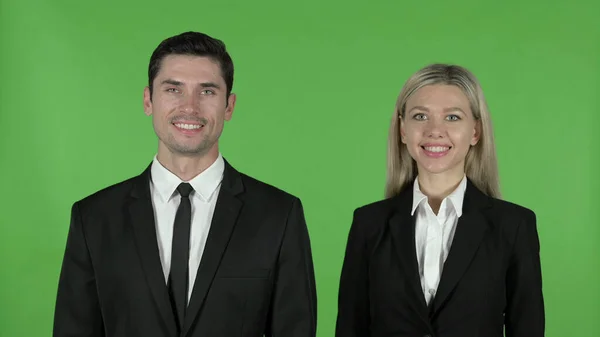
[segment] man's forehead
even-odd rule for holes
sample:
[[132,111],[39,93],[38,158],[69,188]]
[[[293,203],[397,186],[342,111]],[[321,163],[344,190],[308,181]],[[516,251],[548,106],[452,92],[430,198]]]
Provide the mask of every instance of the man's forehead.
[[170,79],[182,82],[202,82],[207,80],[214,81],[224,82],[219,64],[208,57],[180,55],[170,55],[164,59],[157,75],[156,79],[162,82],[164,79]]

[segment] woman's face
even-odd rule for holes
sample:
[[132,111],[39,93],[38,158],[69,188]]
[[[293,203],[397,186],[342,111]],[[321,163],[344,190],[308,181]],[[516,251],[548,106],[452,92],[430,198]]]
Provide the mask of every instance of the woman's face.
[[405,114],[400,123],[401,140],[407,147],[410,154],[417,164],[419,175],[436,174],[448,175],[449,177],[460,176],[464,175],[465,159],[470,147],[478,142],[480,134],[480,123],[474,119],[468,99],[459,87],[451,85],[428,85],[417,90],[406,102]]

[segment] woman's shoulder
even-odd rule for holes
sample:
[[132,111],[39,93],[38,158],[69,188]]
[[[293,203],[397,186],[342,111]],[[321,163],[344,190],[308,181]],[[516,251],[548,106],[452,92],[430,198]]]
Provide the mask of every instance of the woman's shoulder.
[[354,211],[354,215],[360,217],[386,217],[393,212],[398,210],[403,206],[409,205],[412,201],[412,199],[408,200],[403,194],[392,197],[384,198],[380,199],[358,206]]
[[526,220],[531,219],[535,219],[536,215],[534,211],[530,208],[522,204],[506,200],[490,197],[492,208],[494,213],[508,217],[515,218],[525,219]]
[[391,198],[382,199],[373,201],[366,204],[361,205],[356,208],[354,212],[361,215],[365,214],[372,215],[376,214],[387,213],[391,209],[393,204]]
[[488,215],[488,220],[493,227],[499,229],[504,233],[510,237],[514,237],[519,233],[537,233],[537,215],[532,209],[521,204],[505,200],[495,198],[491,198],[491,204],[492,206]]
[[355,208],[353,214],[353,221],[357,227],[366,227],[365,231],[372,232],[378,232],[386,226],[391,219],[399,215],[410,215],[410,213],[412,202],[412,195],[407,193],[401,193],[395,196],[383,198],[361,205]]
[[371,241],[379,237],[383,233],[394,210],[394,204],[392,199],[386,198],[360,205],[355,208],[352,215],[352,221],[351,230],[354,234],[352,235],[360,237],[364,240]]
[[499,222],[510,223],[517,223],[535,221],[536,215],[532,209],[520,203],[500,197],[498,197],[485,193],[469,180],[465,194],[465,199],[463,207],[463,212],[465,206],[469,209],[482,209],[490,216],[490,220],[495,223]]

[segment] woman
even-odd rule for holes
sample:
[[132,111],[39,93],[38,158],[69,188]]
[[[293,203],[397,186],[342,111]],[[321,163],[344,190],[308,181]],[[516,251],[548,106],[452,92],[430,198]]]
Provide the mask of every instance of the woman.
[[434,64],[421,69],[406,82],[398,98],[390,129],[388,149],[388,166],[385,199],[359,208],[355,210],[347,244],[340,282],[336,337],[412,336],[469,337],[514,337],[540,337],[544,335],[545,319],[536,217],[531,210],[500,199],[500,193],[492,124],[482,90],[476,78],[465,68],[453,65]]

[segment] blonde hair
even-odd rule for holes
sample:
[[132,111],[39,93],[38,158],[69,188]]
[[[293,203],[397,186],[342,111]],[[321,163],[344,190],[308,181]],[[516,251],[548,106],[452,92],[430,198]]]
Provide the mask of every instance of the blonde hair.
[[419,89],[428,85],[440,84],[453,85],[461,89],[469,100],[474,119],[479,122],[481,127],[479,142],[470,148],[467,154],[465,162],[465,173],[475,186],[488,196],[501,198],[497,162],[492,124],[487,104],[481,87],[475,76],[468,70],[460,66],[445,64],[431,64],[419,70],[408,79],[402,89],[397,100],[389,131],[387,158],[387,173],[385,191],[385,198],[392,197],[400,193],[405,187],[413,182],[417,175],[416,163],[410,155],[406,145],[401,142],[399,126],[400,118],[404,118],[406,103],[410,96]]

